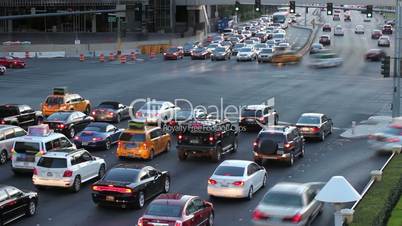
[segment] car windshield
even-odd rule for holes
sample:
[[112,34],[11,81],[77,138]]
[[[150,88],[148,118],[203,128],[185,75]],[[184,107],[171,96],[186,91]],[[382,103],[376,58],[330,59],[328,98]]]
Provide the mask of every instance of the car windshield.
[[97,107],[101,108],[112,109],[118,109],[118,104],[108,103],[102,103]]
[[262,115],[262,111],[260,110],[244,109],[241,114],[244,117],[261,117]]
[[209,48],[215,48],[219,45],[217,44],[212,44],[207,47]]
[[137,181],[138,175],[140,171],[139,169],[134,169],[118,168],[114,168],[108,171],[103,179],[104,181],[121,182],[126,182],[133,183]]
[[319,44],[314,44],[313,43],[312,48],[320,49],[323,47]]
[[236,43],[235,48],[241,48],[245,46],[244,44],[237,44]]
[[297,123],[304,124],[320,124],[320,117],[314,116],[301,116],[298,121]]
[[281,33],[277,33],[273,35],[273,38],[276,39],[283,39],[285,36],[286,35]]
[[181,111],[177,112],[176,117],[176,121],[177,119],[181,120],[186,119],[190,119],[194,116],[193,115],[192,111],[188,110],[189,111]]
[[51,96],[53,97],[48,97],[46,100],[46,104],[49,105],[60,105],[64,103],[64,98],[62,97],[55,97]]
[[225,52],[225,48],[217,48],[216,47],[215,52]]
[[281,134],[283,133],[267,132],[262,132],[264,133],[260,133],[258,137],[261,140],[270,140],[275,142],[276,143],[283,143],[285,140],[285,135]]
[[192,48],[193,46],[193,44],[189,43],[187,43],[182,47],[187,48]]
[[262,48],[261,53],[273,53],[273,49],[263,49]]
[[2,118],[18,115],[18,111],[17,107],[11,106],[0,106],[0,118]]
[[242,52],[251,52],[251,48],[243,48],[238,51]]
[[68,112],[57,112],[52,114],[46,119],[49,121],[67,121],[69,117],[72,114]]
[[255,48],[263,48],[267,46],[264,44],[257,44],[256,43]]
[[40,149],[40,144],[36,142],[24,142],[16,141],[14,147],[14,151],[18,153],[25,154],[36,154]]
[[203,52],[204,50],[204,48],[198,48],[193,51],[195,52]]
[[166,51],[169,53],[174,53],[178,51],[178,48],[170,48]]
[[244,175],[244,167],[226,166],[220,166],[215,170],[214,175],[221,176],[225,176],[240,177]]
[[37,164],[39,167],[50,168],[67,168],[67,162],[65,158],[55,158],[45,157],[41,157],[38,162]]
[[321,36],[320,39],[325,40],[329,39],[329,37],[327,36]]
[[151,203],[145,213],[147,215],[157,216],[168,217],[181,217],[182,207],[179,205],[160,203]]
[[294,194],[285,193],[277,192],[268,192],[264,197],[262,201],[263,204],[268,205],[276,206],[291,207],[302,207],[303,205],[302,197],[300,195]]
[[91,125],[87,127],[83,130],[86,131],[101,132],[105,132],[105,128],[107,127],[100,127],[99,125],[99,127]]
[[144,142],[145,140],[145,133],[133,133],[123,132],[120,137],[119,139],[120,141],[133,142]]

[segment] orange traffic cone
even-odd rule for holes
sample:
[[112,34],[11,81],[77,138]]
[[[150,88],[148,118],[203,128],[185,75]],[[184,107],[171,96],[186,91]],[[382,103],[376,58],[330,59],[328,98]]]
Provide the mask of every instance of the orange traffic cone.
[[136,61],[136,56],[135,52],[131,52],[131,59],[132,61]]
[[81,62],[85,60],[85,58],[84,54],[81,53],[80,56],[80,60]]
[[104,54],[102,53],[100,53],[99,60],[99,61],[103,63],[105,60]]
[[115,54],[111,53],[109,55],[109,61],[114,61],[115,59],[114,55]]
[[29,57],[29,52],[27,50],[25,53],[25,57],[27,60],[30,56]]
[[126,62],[126,56],[125,55],[121,55],[120,58],[120,62],[121,64],[125,64]]

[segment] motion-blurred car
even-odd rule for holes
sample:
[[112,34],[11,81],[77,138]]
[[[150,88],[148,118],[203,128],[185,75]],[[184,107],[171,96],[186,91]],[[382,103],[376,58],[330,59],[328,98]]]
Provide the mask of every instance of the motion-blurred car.
[[323,28],[322,26],[322,31],[325,32],[331,32],[332,29],[330,24],[324,24]]
[[325,53],[326,52],[322,52],[314,55],[313,56],[310,63],[309,64],[310,67],[315,68],[326,68],[335,67],[339,66],[343,64],[344,60],[341,58],[335,53],[331,52]]
[[271,61],[272,57],[272,56],[274,53],[274,49],[270,48],[264,48],[258,53],[257,58],[258,63],[269,62]]
[[362,25],[356,25],[355,30],[355,34],[364,34],[364,26]]
[[332,45],[331,44],[331,40],[329,35],[322,35],[319,39],[319,43],[323,45],[324,46]]
[[188,42],[184,44],[183,47],[183,52],[184,56],[191,56],[191,52],[194,48],[198,47],[198,43]]
[[208,50],[207,48],[203,47],[198,47],[194,49],[191,54],[191,58],[192,60],[199,59],[204,59],[204,60],[208,58],[210,58],[210,54],[211,54]]
[[142,217],[137,221],[137,226],[183,226],[214,225],[214,211],[213,204],[203,200],[199,197],[195,196],[176,194],[162,194],[150,203]]
[[376,29],[372,31],[371,36],[372,39],[378,39],[382,36],[382,32],[383,31],[379,30]]
[[93,108],[91,114],[95,121],[105,121],[119,123],[121,120],[126,119],[130,117],[129,112],[129,108],[125,105],[121,104],[120,102],[114,101],[105,101],[100,103],[97,107]]
[[301,61],[302,57],[301,55],[295,52],[291,51],[286,51],[284,52],[274,53],[272,57],[271,63],[297,63]]
[[279,116],[275,109],[272,107],[265,105],[261,104],[259,105],[248,105],[246,106],[242,109],[240,118],[239,122],[239,126],[240,126],[245,129],[255,128],[261,129],[262,126],[275,125],[277,125],[279,120]]
[[387,24],[383,26],[382,30],[382,34],[392,34],[393,32],[392,26]]
[[315,54],[319,52],[324,49],[324,46],[320,43],[313,43],[310,49],[310,54]]
[[255,226],[304,226],[311,225],[317,216],[322,210],[324,204],[314,199],[322,187],[321,183],[308,183],[304,184],[294,183],[286,183],[282,182],[275,185],[268,191],[255,209],[252,214],[252,221]]
[[49,125],[49,128],[55,131],[56,132],[61,133],[65,135],[70,138],[74,137],[76,133],[81,131],[89,124],[94,121],[93,117],[85,115],[84,113],[76,111],[69,111],[65,112],[57,112],[52,114],[48,117],[45,119],[43,123]]
[[389,36],[386,36],[382,35],[378,40],[378,46],[381,47],[390,47],[390,40]]
[[340,21],[340,15],[338,14],[334,14],[333,17],[333,21]]
[[240,49],[236,57],[236,59],[238,62],[241,61],[252,61],[256,59],[257,55],[254,48],[252,47],[245,47],[241,49]]
[[22,59],[10,56],[6,56],[4,57],[0,57],[0,65],[5,66],[7,68],[25,68],[26,66],[26,64]]
[[4,75],[5,74],[7,70],[5,66],[0,65],[0,75]]
[[392,152],[398,150],[398,151],[402,149],[402,123],[397,122],[401,120],[401,118],[397,118],[398,121],[391,123],[387,128],[382,131],[381,132],[369,135],[368,140],[371,149],[381,152]]
[[231,52],[229,48],[225,47],[217,47],[211,54],[211,61],[222,60],[230,60],[231,56]]
[[183,59],[184,55],[183,47],[179,47],[181,46],[177,47],[172,47],[167,49],[166,52],[163,53],[164,59],[165,60],[172,60]]
[[296,127],[298,127],[300,132],[303,136],[305,138],[318,138],[322,141],[324,141],[327,135],[332,134],[333,128],[333,123],[331,119],[327,115],[320,113],[303,113],[299,118],[296,124]]
[[254,193],[260,189],[266,186],[267,181],[268,177],[267,172],[264,167],[260,166],[252,161],[238,160],[226,160],[219,165],[208,180],[207,191],[210,197],[242,198],[252,199]]
[[386,55],[385,51],[381,49],[370,49],[365,55],[365,60],[374,61],[379,61],[383,59]]
[[334,30],[334,35],[337,36],[344,36],[344,30],[341,25],[337,25]]
[[351,22],[351,16],[346,14],[344,16],[344,21],[347,22]]
[[291,47],[289,43],[285,42],[281,43],[279,43],[279,44],[275,46],[275,51],[283,51],[290,50],[290,46]]
[[106,150],[110,150],[113,144],[117,143],[120,136],[123,130],[118,128],[111,124],[102,122],[92,122],[80,132],[74,136],[73,140],[75,144],[79,149],[80,147],[87,148],[103,148]]
[[277,44],[281,43],[286,42],[286,33],[274,33],[273,35],[273,39],[275,43],[276,44]]

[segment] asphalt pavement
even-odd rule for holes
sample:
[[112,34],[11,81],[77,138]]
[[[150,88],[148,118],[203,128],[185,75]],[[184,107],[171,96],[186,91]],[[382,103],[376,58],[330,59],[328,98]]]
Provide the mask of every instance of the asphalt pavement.
[[[224,105],[235,105],[258,104],[273,97],[281,121],[295,123],[302,112],[323,112],[332,117],[336,130],[323,142],[307,142],[305,158],[296,161],[293,167],[272,163],[265,165],[269,174],[267,187],[257,192],[251,201],[222,199],[214,200],[216,225],[250,225],[251,213],[268,189],[278,182],[289,181],[303,182],[326,181],[335,175],[345,176],[358,191],[362,191],[369,178],[369,172],[374,169],[378,169],[385,163],[387,156],[379,156],[369,150],[365,140],[349,140],[338,136],[355,121],[361,121],[384,110],[391,99],[392,80],[380,77],[380,63],[363,61],[363,55],[368,49],[376,46],[376,42],[369,38],[369,30],[376,25],[374,21],[366,27],[366,35],[355,35],[352,29],[356,23],[363,23],[361,13],[353,13],[352,22],[348,25],[341,21],[348,28],[344,37],[334,38],[332,47],[346,60],[340,68],[317,70],[308,67],[308,56],[299,64],[287,65],[258,64],[254,62],[237,62],[233,59],[227,62],[193,61],[187,58],[177,61],[164,61],[160,58],[122,65],[117,63],[100,63],[95,60],[80,62],[76,59],[29,60],[27,69],[12,70],[5,76],[0,77],[0,103],[25,103],[37,108],[55,86],[68,86],[70,90],[81,94],[95,105],[105,100],[118,100],[126,104],[138,98],[154,98],[161,100],[188,99],[195,105],[220,105],[221,97]],[[80,192],[75,194],[59,189],[40,190],[39,209],[36,216],[19,220],[15,225],[68,226],[107,226],[111,225],[122,226],[135,225],[144,210],[105,208],[98,208],[91,202],[90,182],[85,184]],[[169,171],[172,179],[172,192],[197,195],[207,199],[207,180],[218,164],[204,159],[192,159],[179,163],[174,147],[170,153],[157,156],[153,161],[128,161],[148,164],[160,169]],[[13,185],[20,188],[35,190],[30,176],[14,176],[9,164],[1,166],[0,183]],[[252,160],[252,143],[256,136],[256,132],[240,133],[238,152],[225,156],[225,159],[241,159]],[[324,213],[317,218],[313,225],[318,226],[332,225],[333,211],[331,205],[326,205]],[[109,167],[121,162],[115,155],[115,148],[109,151],[92,151],[94,155],[105,158]],[[121,122],[118,127],[126,127],[128,122]]]

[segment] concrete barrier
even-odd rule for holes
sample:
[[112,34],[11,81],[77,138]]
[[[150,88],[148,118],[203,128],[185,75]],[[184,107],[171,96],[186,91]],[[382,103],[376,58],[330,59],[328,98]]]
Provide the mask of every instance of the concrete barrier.
[[29,58],[35,58],[36,56],[36,52],[9,52],[8,55],[11,56],[19,58],[26,58],[26,53],[28,53]]
[[38,58],[64,58],[66,55],[67,54],[63,51],[54,51],[50,52],[36,52],[37,59]]

